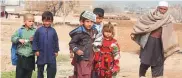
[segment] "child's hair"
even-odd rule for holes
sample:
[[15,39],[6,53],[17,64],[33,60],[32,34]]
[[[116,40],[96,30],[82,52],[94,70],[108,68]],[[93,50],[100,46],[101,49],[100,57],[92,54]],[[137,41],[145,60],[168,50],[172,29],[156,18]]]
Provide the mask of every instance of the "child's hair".
[[45,20],[49,20],[53,21],[53,14],[49,11],[45,11],[42,15],[42,21]]
[[103,31],[102,29],[103,34],[105,32],[111,32],[114,38],[115,33],[114,30],[114,26],[110,23],[112,22],[108,22],[108,24],[105,24],[103,27]]
[[32,19],[30,20],[34,20],[34,15],[30,13],[26,13],[25,15],[24,13],[23,19],[24,21],[28,20]]
[[80,15],[79,21],[82,21],[84,17],[81,16],[83,15],[85,11],[83,11]]
[[93,13],[99,16],[100,17],[104,17],[104,10],[101,8],[95,8],[93,11]]

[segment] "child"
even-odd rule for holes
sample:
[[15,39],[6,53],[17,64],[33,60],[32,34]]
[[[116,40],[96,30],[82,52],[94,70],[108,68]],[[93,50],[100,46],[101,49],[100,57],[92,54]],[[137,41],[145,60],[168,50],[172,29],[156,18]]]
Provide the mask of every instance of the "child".
[[[74,53],[70,47],[70,58],[72,59],[71,64],[72,65],[74,66],[74,72],[75,74],[76,70],[74,65],[75,65],[76,62],[74,58]],[[80,26],[84,25],[83,24],[82,19],[84,18],[82,16],[85,11],[83,11],[80,15],[79,21],[80,23],[79,27]],[[69,78],[73,78],[77,77],[73,74],[72,76],[69,76]]]
[[[83,11],[80,15],[79,21],[80,23],[79,27],[80,26],[84,25],[83,24],[82,19],[84,18],[82,16],[85,11]],[[74,54],[71,48],[70,49],[70,58],[73,58],[74,56]],[[73,65],[74,60],[73,59],[71,64]]]
[[16,68],[16,78],[31,78],[33,70],[35,69],[35,59],[34,54],[32,50],[32,44],[33,36],[36,30],[34,27],[33,29],[34,17],[32,14],[26,13],[28,14],[25,14],[23,18],[24,18],[24,25],[22,25],[22,27],[13,34],[11,39],[13,43],[17,43],[18,44],[17,49],[17,59],[18,57]]
[[[102,25],[102,22],[104,17],[104,10],[101,8],[95,8],[93,11],[94,14],[96,14],[96,20],[95,24],[100,25]],[[98,27],[101,29],[103,28]],[[102,27],[103,27],[104,26],[102,26]]]
[[74,64],[76,71],[75,76],[76,74],[76,78],[91,78],[92,65],[93,61],[93,56],[92,43],[94,40],[96,33],[97,35],[97,31],[96,29],[92,27],[96,19],[96,15],[91,12],[87,11],[85,11],[81,17],[83,17],[82,21],[83,23],[83,25],[78,27],[69,33],[69,34],[71,38],[71,40],[69,44],[70,48],[71,48],[75,55],[73,59],[76,61],[75,66]]
[[102,32],[103,26],[102,21],[104,17],[104,10],[101,8],[95,8],[93,11],[94,14],[96,14],[96,21],[94,25],[94,29],[95,27],[97,29],[98,33],[95,40],[93,44],[94,46],[93,45],[94,52],[98,52],[99,50],[99,48],[98,47],[102,45],[102,39],[103,37]]
[[56,56],[58,56],[59,46],[57,33],[55,29],[51,27],[51,25],[53,21],[53,14],[51,12],[47,11],[45,11],[42,15],[43,26],[39,27],[35,33],[33,43],[33,52],[34,50],[36,57],[37,55],[37,61],[36,61],[38,69],[38,78],[44,78],[44,67],[47,63],[47,78],[55,78],[57,69],[56,62]]
[[113,37],[114,37],[114,28],[112,24],[111,23],[107,23],[109,24],[104,25],[103,30],[103,37],[104,37],[102,42],[102,46],[100,46],[100,52],[99,50],[98,54],[95,55],[94,62],[94,71],[96,71],[98,76],[98,78],[116,78],[116,76],[119,71],[119,65],[120,51],[119,46],[117,42]]
[[[96,21],[94,25],[94,28],[96,28],[98,32],[98,35],[97,33],[96,38],[94,42],[93,43],[94,56],[97,55],[98,55],[98,53],[100,50],[100,48],[99,48],[102,44],[103,34],[102,33],[103,25],[102,21],[104,17],[104,10],[101,8],[95,8],[93,11],[94,14],[96,14]],[[99,78],[97,76],[97,72],[93,71],[92,70],[92,74],[94,78]]]

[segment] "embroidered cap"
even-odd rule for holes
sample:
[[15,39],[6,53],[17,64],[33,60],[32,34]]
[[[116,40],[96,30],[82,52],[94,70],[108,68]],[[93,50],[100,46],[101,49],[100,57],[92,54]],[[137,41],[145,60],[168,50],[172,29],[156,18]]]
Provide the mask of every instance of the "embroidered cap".
[[90,20],[94,22],[96,22],[96,16],[93,12],[87,11],[85,11],[83,15],[82,13],[82,17],[83,17]]

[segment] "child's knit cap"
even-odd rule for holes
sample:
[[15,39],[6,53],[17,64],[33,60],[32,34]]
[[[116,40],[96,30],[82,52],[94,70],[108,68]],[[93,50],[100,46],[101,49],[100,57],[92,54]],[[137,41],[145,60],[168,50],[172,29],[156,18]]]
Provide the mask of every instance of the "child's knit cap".
[[94,22],[96,22],[96,16],[93,12],[87,11],[85,11],[82,16],[83,17]]

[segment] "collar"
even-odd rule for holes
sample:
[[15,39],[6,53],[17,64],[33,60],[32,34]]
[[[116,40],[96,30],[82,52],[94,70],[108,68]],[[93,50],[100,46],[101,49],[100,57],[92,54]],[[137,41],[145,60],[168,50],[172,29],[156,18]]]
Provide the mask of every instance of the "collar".
[[53,26],[45,27],[44,25],[41,27],[47,28],[51,28]]
[[[25,25],[22,25],[21,29],[25,29]],[[28,28],[32,30],[35,29],[33,26],[30,28]]]

